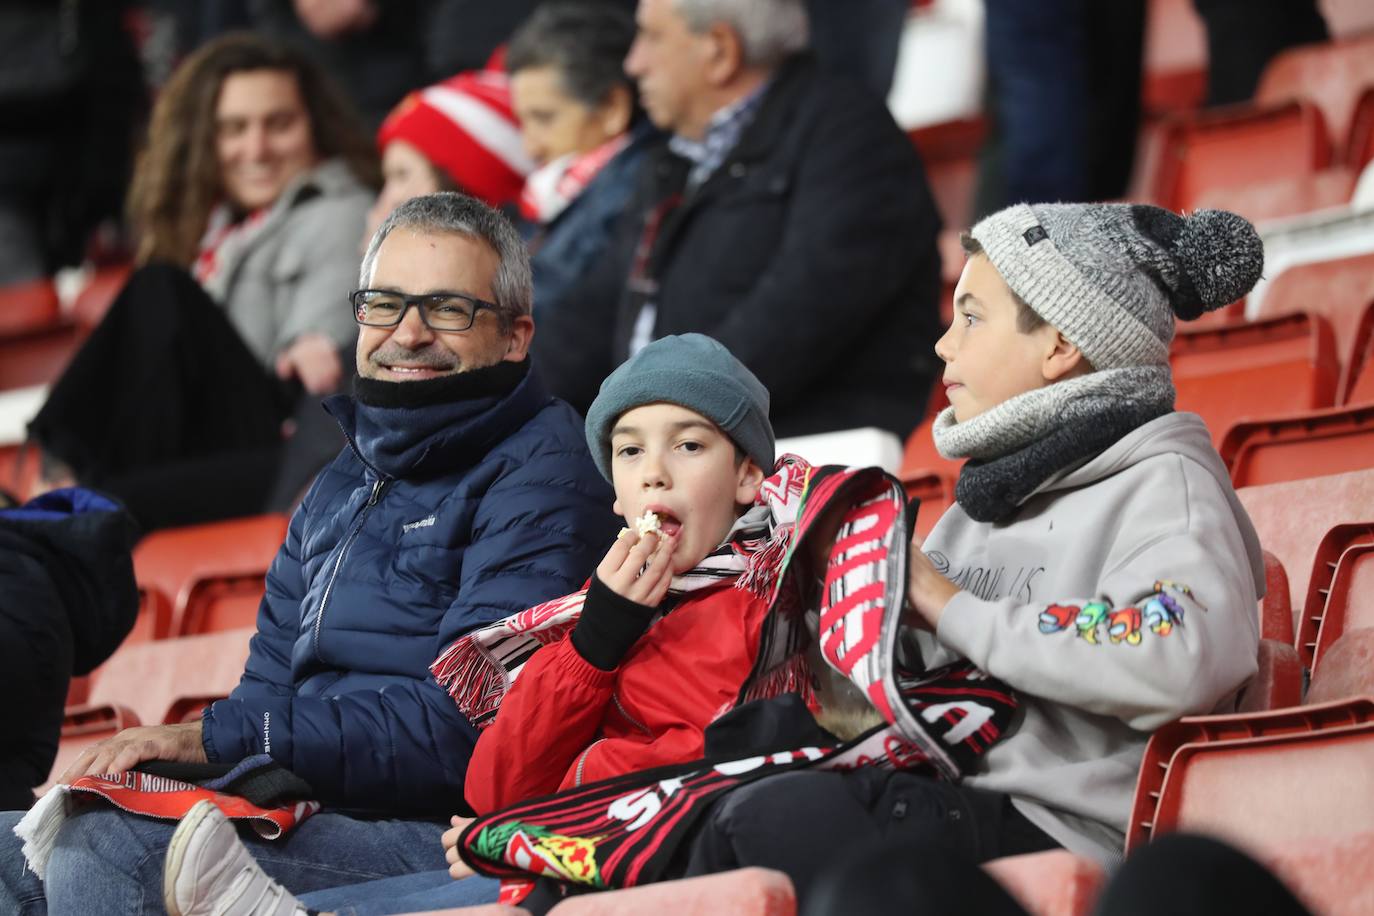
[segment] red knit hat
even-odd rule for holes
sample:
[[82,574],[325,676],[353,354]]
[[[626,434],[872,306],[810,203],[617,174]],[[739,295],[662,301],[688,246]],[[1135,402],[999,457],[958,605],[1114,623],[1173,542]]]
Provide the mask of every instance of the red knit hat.
[[378,147],[382,152],[391,141],[401,139],[413,145],[460,188],[495,207],[517,198],[533,165],[523,148],[517,121],[511,108],[508,80],[504,73],[485,70],[462,73],[406,96],[387,117],[378,132]]

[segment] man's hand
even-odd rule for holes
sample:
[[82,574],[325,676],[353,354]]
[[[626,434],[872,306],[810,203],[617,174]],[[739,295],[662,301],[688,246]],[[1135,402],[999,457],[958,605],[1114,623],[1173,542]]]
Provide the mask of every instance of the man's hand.
[[476,873],[461,859],[458,853],[458,842],[461,835],[474,819],[460,817],[454,814],[451,818],[451,829],[442,834],[442,842],[445,849],[445,857],[449,864],[449,872],[452,878],[461,880]]
[[937,570],[922,550],[922,540],[913,534],[908,560],[908,621],[916,626],[935,631],[944,608],[952,597],[960,592],[959,588]]
[[678,539],[654,532],[641,536],[631,528],[627,533],[617,539],[596,570],[596,575],[609,589],[622,597],[648,607],[655,607],[664,599],[673,576],[671,560]]
[[192,723],[128,728],[88,749],[60,776],[59,783],[68,784],[82,776],[124,772],[145,760],[165,760],[192,763],[205,763],[207,759],[202,742],[202,723],[197,721]]
[[277,355],[276,373],[281,379],[298,378],[307,392],[313,395],[325,395],[336,391],[341,381],[343,368],[334,342],[324,335],[315,333],[302,334],[287,348]]

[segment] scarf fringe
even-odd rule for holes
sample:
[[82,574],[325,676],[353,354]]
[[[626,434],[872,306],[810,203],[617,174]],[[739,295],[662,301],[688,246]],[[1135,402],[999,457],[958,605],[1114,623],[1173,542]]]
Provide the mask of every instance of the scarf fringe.
[[757,597],[764,599],[770,598],[777,589],[782,569],[792,542],[793,525],[784,525],[777,528],[767,542],[751,555],[745,570],[736,580],[735,587],[749,592]]
[[814,678],[804,653],[794,653],[751,684],[741,696],[738,705],[762,699],[770,699],[790,693],[799,694],[808,707],[814,709],[816,705]]

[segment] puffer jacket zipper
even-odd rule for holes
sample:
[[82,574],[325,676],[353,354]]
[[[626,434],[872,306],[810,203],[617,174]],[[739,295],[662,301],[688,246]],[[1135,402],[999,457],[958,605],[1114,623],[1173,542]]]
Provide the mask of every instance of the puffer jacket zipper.
[[322,625],[336,579],[343,561],[360,532],[371,509],[376,506],[391,480],[379,476],[373,485],[371,493],[337,555],[322,597],[313,632],[313,648],[316,658],[323,661],[320,651],[320,641]]

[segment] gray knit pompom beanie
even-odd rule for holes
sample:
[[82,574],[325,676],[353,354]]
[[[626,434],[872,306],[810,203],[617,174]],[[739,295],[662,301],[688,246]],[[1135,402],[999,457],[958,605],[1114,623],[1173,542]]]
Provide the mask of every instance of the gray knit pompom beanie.
[[1137,204],[1024,204],[1011,206],[980,221],[971,232],[1011,290],[1080,349],[1095,370],[1167,364],[1175,317],[1188,321],[1242,298],[1262,276],[1264,248],[1252,224],[1228,211],[1203,210],[1184,216],[1154,206]]

